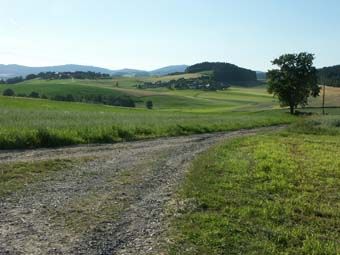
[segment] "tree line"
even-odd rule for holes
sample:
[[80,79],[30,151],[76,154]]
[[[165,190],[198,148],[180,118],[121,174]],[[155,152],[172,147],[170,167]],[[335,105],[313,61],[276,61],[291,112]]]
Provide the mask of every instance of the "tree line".
[[217,81],[213,79],[209,76],[203,76],[199,78],[191,78],[189,79],[181,78],[177,80],[163,81],[158,81],[153,83],[151,82],[144,82],[137,85],[137,88],[141,89],[154,88],[158,88],[179,89],[190,89],[211,90],[213,91],[226,89],[231,86],[228,83],[224,82]]
[[11,78],[4,80],[0,80],[0,84],[15,84],[28,80],[37,79],[37,78],[45,80],[66,79],[89,79],[93,80],[98,79],[109,79],[112,77],[108,74],[106,74],[88,71],[88,72],[77,71],[75,72],[43,72],[36,74],[30,74],[25,77],[19,76]]
[[187,73],[194,73],[206,71],[212,71],[212,77],[214,81],[221,82],[236,82],[253,81],[257,81],[257,77],[256,72],[251,70],[239,67],[235,65],[229,63],[217,62],[204,62],[202,63],[196,64],[188,67],[186,70]]
[[320,69],[318,69],[318,82],[323,85],[331,86],[336,87],[340,87],[340,65],[336,65],[338,66],[325,67]]

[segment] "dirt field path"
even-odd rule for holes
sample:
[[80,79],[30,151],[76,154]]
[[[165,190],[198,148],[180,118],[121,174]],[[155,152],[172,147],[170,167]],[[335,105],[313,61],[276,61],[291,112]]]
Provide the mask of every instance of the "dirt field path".
[[161,254],[161,246],[166,228],[166,217],[165,206],[169,201],[185,174],[186,169],[194,157],[214,144],[225,139],[275,130],[281,127],[271,127],[225,133],[197,135],[109,145],[82,146],[57,149],[46,149],[23,151],[0,152],[0,162],[27,162],[56,159],[67,159],[87,157],[94,158],[83,165],[53,173],[43,181],[27,186],[22,191],[0,199],[0,254],[154,254]]

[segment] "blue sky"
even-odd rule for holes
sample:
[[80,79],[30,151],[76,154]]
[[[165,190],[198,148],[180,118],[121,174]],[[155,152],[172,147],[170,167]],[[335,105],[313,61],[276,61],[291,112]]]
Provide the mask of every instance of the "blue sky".
[[211,0],[207,1],[199,0],[123,0],[0,0],[0,64],[20,64],[34,66],[54,65],[71,63],[100,66],[115,69],[127,67],[148,70],[172,64],[191,64],[204,61],[225,61],[256,70],[265,70],[271,67],[270,60],[283,53],[307,51],[315,54],[317,67],[340,64],[340,1],[336,0],[236,0]]

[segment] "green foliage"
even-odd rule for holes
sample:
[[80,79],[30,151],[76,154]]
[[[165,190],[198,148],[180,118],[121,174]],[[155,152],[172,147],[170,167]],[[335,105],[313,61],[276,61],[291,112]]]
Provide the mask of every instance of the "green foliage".
[[[26,97],[28,96],[24,93],[19,93],[18,92],[17,97]],[[42,99],[46,99],[48,98],[44,98]]]
[[153,102],[150,100],[149,99],[146,103],[146,108],[149,109],[153,109]]
[[323,85],[338,87],[340,87],[340,65],[336,65],[338,66],[325,67],[320,69],[318,69],[318,81]]
[[[87,72],[77,71],[75,72],[42,72],[38,74],[30,74],[26,76],[25,80],[30,80],[39,78],[40,79],[46,80],[67,79],[109,79],[111,75],[107,74],[99,73],[89,71]],[[19,82],[23,81],[23,79],[20,81]]]
[[19,83],[23,81],[25,81],[23,80],[25,79],[20,76],[16,77],[10,78],[5,81],[6,84],[14,84]]
[[72,94],[68,94],[66,97],[66,101],[71,102],[75,101],[75,100]]
[[299,120],[289,127],[289,129],[291,132],[303,134],[324,135],[340,135],[340,120],[339,115],[327,115],[329,116],[324,116],[321,118],[318,116],[313,116],[306,119]]
[[339,240],[340,222],[340,205],[338,195],[340,191],[340,139],[338,135],[324,135],[324,133],[303,134],[303,130],[297,130],[296,126],[293,131],[287,131],[276,134],[258,135],[254,137],[242,138],[228,141],[204,154],[195,161],[179,194],[177,211],[170,234],[171,240],[170,254],[207,254],[211,255],[234,254],[297,254],[325,254],[334,255],[339,254],[340,248]]
[[177,80],[172,80],[164,82],[160,81],[154,82],[156,83],[148,82],[144,82],[140,84],[137,85],[137,88],[141,89],[152,88],[158,88],[179,89],[197,89],[211,91],[221,90],[226,89],[230,87],[230,85],[224,82],[214,80],[211,76],[206,75],[198,78],[193,78],[189,79],[181,78]]
[[12,89],[8,88],[3,91],[3,96],[14,96],[15,94],[15,93]]
[[209,70],[213,71],[213,77],[215,81],[220,82],[229,82],[252,81],[256,81],[257,79],[256,72],[253,71],[248,69],[242,68],[232,64],[219,62],[205,62],[197,64],[191,66],[186,69],[186,72],[191,73],[195,73],[205,71],[209,71]]
[[268,92],[273,94],[279,98],[282,106],[289,106],[292,114],[294,113],[294,109],[299,105],[304,106],[308,104],[308,97],[311,96],[315,97],[319,95],[320,89],[317,83],[317,76],[316,69],[313,65],[314,56],[312,54],[304,53],[300,53],[298,54],[286,54],[281,56],[273,61],[273,64],[278,66],[281,69],[270,70],[267,75],[268,79]]
[[39,93],[34,91],[30,93],[29,96],[29,97],[34,98],[39,98]]

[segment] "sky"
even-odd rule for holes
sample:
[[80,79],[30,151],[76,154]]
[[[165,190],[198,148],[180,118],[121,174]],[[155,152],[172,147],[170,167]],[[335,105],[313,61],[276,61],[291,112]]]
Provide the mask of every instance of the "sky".
[[0,0],[0,64],[19,64],[31,66],[41,66],[67,64],[93,65],[112,69],[131,68],[150,70],[169,65],[184,64],[192,64],[205,61],[220,61],[232,63],[243,67],[264,71],[271,68],[271,60],[285,53],[294,53],[304,51],[316,54],[315,66],[320,67],[340,64],[340,0],[179,0],[9,0]]

